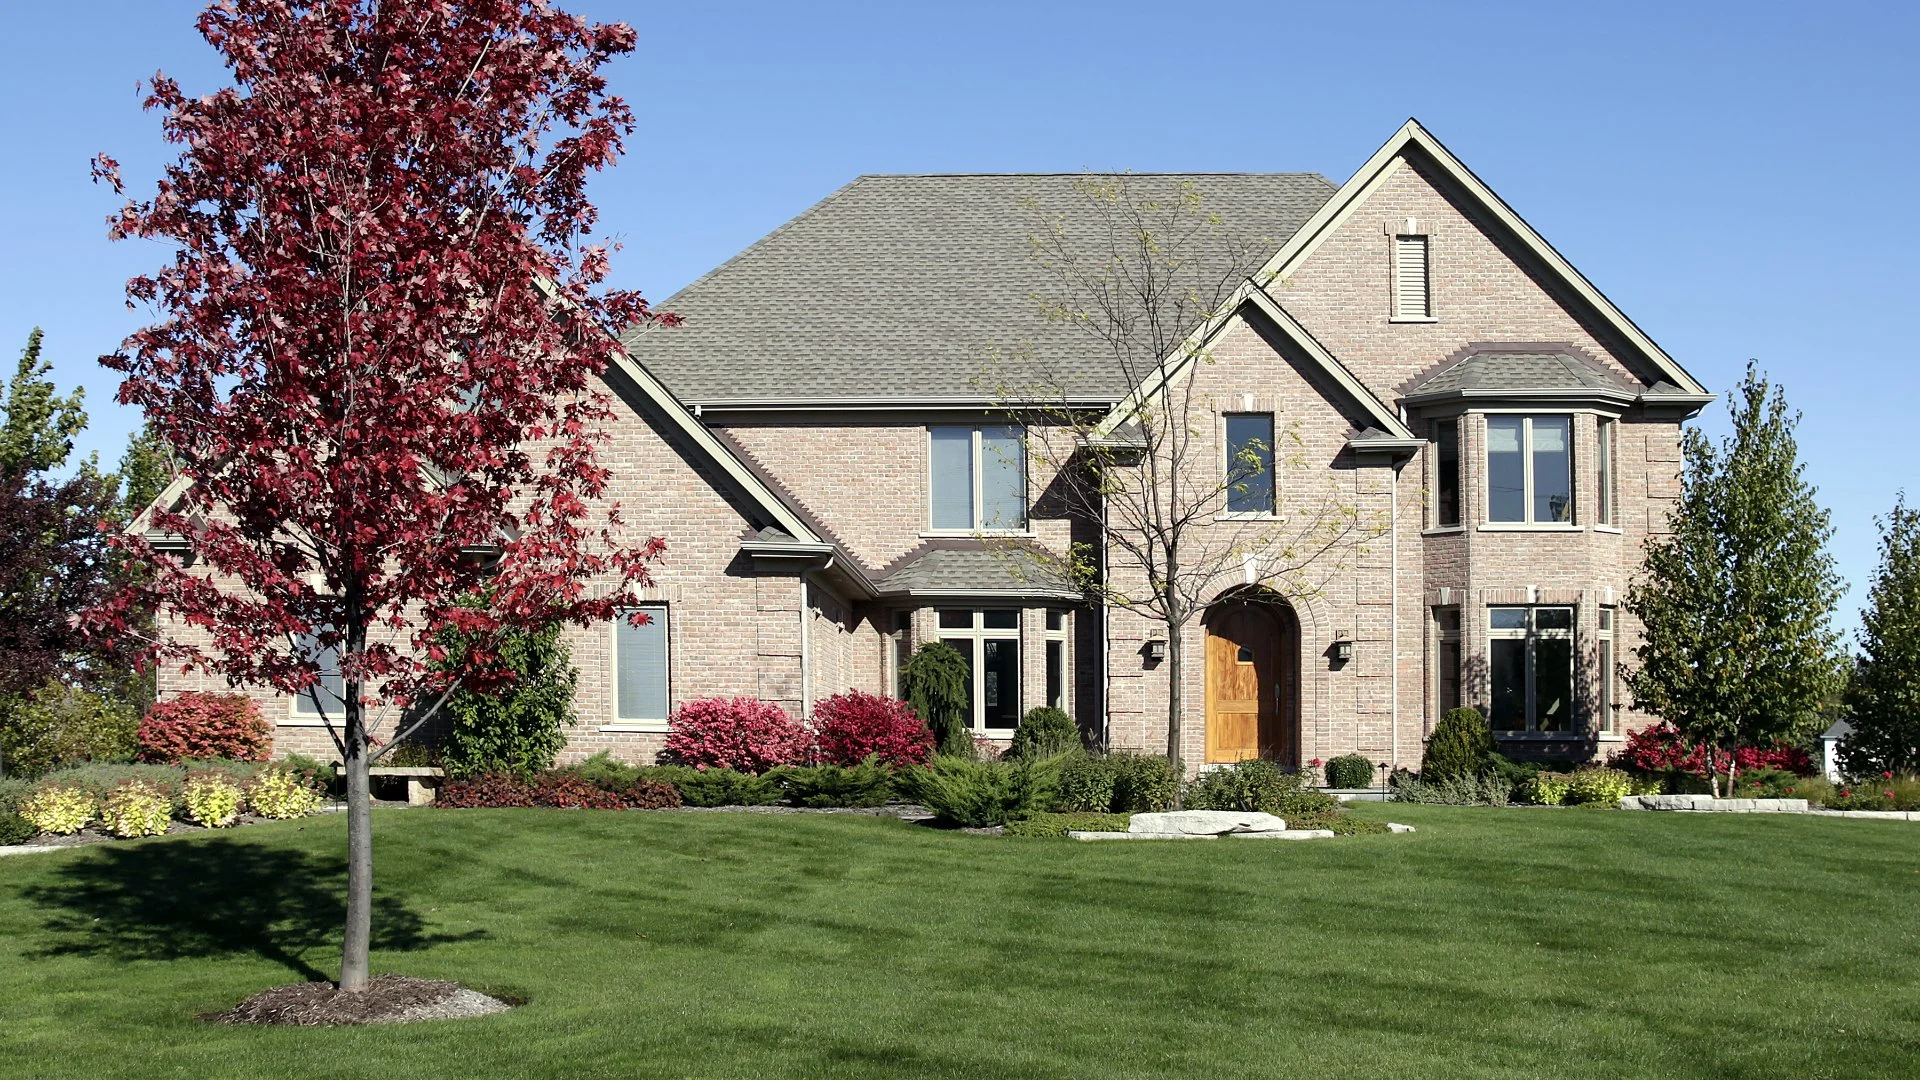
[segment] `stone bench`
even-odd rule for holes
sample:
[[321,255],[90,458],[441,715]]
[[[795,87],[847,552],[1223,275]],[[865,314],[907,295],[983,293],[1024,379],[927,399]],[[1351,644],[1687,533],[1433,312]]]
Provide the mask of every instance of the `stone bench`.
[[[369,774],[373,787],[378,788],[382,782],[404,781],[406,802],[413,806],[431,805],[435,801],[440,784],[445,775],[444,770],[437,767],[376,767],[369,768]],[[344,766],[336,763],[334,767],[337,776],[344,773]]]

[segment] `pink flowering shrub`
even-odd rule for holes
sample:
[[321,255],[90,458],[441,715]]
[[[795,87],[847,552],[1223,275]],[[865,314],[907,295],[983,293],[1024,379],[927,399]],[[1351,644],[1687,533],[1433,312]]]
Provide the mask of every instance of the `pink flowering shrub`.
[[924,764],[934,751],[935,739],[928,725],[902,700],[852,690],[823,699],[815,706],[813,719],[820,757],[825,762],[846,766],[857,765],[869,756],[878,756],[883,763],[896,767]]
[[184,692],[152,705],[138,727],[136,737],[141,761],[172,764],[189,759],[226,759],[248,761],[268,760],[272,731],[253,698],[233,693]]
[[[1622,749],[1611,757],[1609,765],[1642,774],[1655,774],[1676,770],[1704,778],[1707,772],[1705,747],[1688,744],[1676,729],[1664,722],[1633,733]],[[1781,745],[1766,747],[1740,747],[1735,750],[1736,772],[1765,768],[1776,769],[1804,776],[1815,772],[1809,755],[1804,749]]]
[[748,697],[716,698],[688,701],[673,713],[664,752],[671,761],[699,768],[729,768],[757,774],[782,765],[802,763],[809,757],[813,742],[807,730],[777,705]]

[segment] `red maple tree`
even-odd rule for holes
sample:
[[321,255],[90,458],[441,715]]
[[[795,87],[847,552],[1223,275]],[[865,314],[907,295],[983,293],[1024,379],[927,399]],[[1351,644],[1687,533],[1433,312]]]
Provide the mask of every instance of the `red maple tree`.
[[[599,378],[617,348],[611,331],[655,316],[637,292],[605,288],[609,251],[590,239],[598,216],[584,189],[589,174],[614,162],[637,127],[629,106],[608,92],[601,66],[636,45],[631,26],[592,23],[539,0],[219,0],[200,16],[197,27],[230,68],[233,85],[196,98],[157,74],[146,102],[179,152],[150,198],[129,202],[110,222],[111,236],[162,239],[175,249],[169,264],[128,283],[129,302],[154,308],[157,319],[102,362],[124,375],[118,399],[141,407],[191,483],[173,505],[155,505],[147,526],[187,539],[185,559],[128,536],[121,543],[155,570],[101,625],[128,633],[140,603],[154,603],[177,631],[147,644],[154,657],[312,698],[323,707],[345,767],[349,840],[348,902],[340,989],[354,992],[367,984],[372,860],[368,765],[440,706],[456,682],[479,688],[498,678],[487,642],[506,630],[610,619],[632,603],[662,542],[628,535],[616,507],[601,500],[608,475],[594,449],[613,413]],[[448,664],[438,640],[450,626],[480,645]],[[323,702],[317,680],[336,656],[344,702]],[[102,155],[95,174],[122,191],[117,163]],[[484,608],[457,603],[484,588]]]

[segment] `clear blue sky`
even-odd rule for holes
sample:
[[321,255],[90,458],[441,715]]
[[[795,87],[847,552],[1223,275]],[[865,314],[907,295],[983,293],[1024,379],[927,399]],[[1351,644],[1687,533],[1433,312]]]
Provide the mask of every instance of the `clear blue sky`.
[[[1920,498],[1920,467],[1905,446],[1916,430],[1916,175],[1912,114],[1920,99],[1920,15],[1907,3],[1291,4],[1062,3],[640,4],[574,0],[581,11],[638,25],[643,45],[613,76],[650,128],[594,190],[609,229],[625,238],[619,278],[660,299],[861,172],[1310,169],[1342,181],[1408,116],[1417,116],[1712,390],[1725,394],[1751,356],[1783,383],[1804,415],[1801,452],[1837,527],[1834,548],[1859,604],[1875,558],[1874,520],[1904,487]],[[107,150],[123,161],[130,184],[149,184],[164,154],[155,117],[139,111],[135,82],[162,68],[192,91],[213,87],[222,73],[191,27],[200,4],[180,0],[8,5],[12,45],[0,70],[0,141],[9,157],[0,179],[0,357],[40,324],[62,385],[84,384],[94,421],[81,446],[116,461],[135,418],[111,402],[114,383],[94,362],[139,321],[122,303],[123,280],[162,261],[158,247],[105,240],[103,221],[117,200],[88,182],[88,157]],[[1702,422],[1724,428],[1718,405]]]

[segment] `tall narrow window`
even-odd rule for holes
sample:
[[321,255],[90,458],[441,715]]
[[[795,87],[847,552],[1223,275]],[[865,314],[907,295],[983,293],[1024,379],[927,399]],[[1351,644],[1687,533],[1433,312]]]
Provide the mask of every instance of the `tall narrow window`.
[[1026,528],[1027,485],[1023,433],[1019,427],[1007,425],[935,426],[929,429],[930,526],[937,530],[1017,531]]
[[1597,519],[1600,524],[1617,526],[1614,484],[1614,451],[1616,420],[1602,419],[1597,425],[1596,456],[1597,494],[1598,498]]
[[1489,609],[1489,638],[1490,726],[1496,731],[1557,733],[1571,731],[1573,690],[1573,609],[1569,607],[1498,607]]
[[1394,314],[1397,319],[1423,319],[1432,317],[1428,236],[1422,235],[1400,235],[1395,237]]
[[668,609],[663,605],[649,605],[636,609],[648,616],[645,624],[634,626],[628,617],[634,609],[622,611],[615,621],[616,720],[625,723],[665,723],[669,714]]
[[1274,511],[1273,453],[1274,419],[1271,413],[1257,414],[1226,414],[1225,421],[1227,448],[1226,475],[1228,513],[1271,515]]
[[1596,637],[1598,670],[1597,674],[1596,699],[1597,715],[1594,727],[1600,733],[1617,734],[1615,719],[1615,686],[1614,637],[1615,609],[1611,607],[1600,607],[1598,615],[1598,625]]
[[895,698],[905,698],[901,672],[911,655],[911,612],[897,612],[894,616],[893,630],[889,633],[890,654],[887,665],[888,693]]
[[1459,421],[1455,419],[1436,420],[1432,428],[1435,466],[1435,525],[1441,527],[1458,526],[1461,521],[1460,497],[1461,489],[1461,469],[1459,439]]
[[941,609],[937,615],[941,640],[959,651],[968,662],[970,687],[969,706],[975,730],[1009,731],[1017,726],[1020,715],[1021,692],[1020,611],[1009,609],[983,610]]
[[300,650],[314,662],[319,674],[316,685],[294,697],[295,715],[343,719],[345,686],[340,669],[339,649],[335,646],[321,647],[313,634],[302,634],[299,640]]
[[1049,706],[1067,711],[1067,689],[1068,683],[1066,666],[1067,648],[1066,612],[1059,610],[1049,610],[1045,617],[1046,702]]
[[1494,522],[1568,524],[1573,522],[1573,502],[1570,416],[1491,416],[1487,418],[1487,468],[1488,520]]
[[1461,610],[1457,607],[1435,608],[1436,664],[1436,703],[1440,714],[1463,706],[1462,682],[1463,678],[1461,624]]

